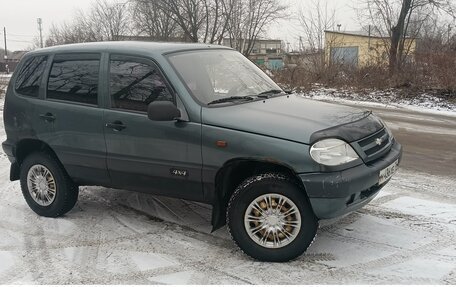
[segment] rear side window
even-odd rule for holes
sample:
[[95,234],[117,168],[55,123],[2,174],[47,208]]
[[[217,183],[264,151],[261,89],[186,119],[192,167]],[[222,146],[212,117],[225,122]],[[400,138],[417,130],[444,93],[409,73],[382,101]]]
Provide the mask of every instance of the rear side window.
[[112,105],[113,108],[145,112],[147,112],[148,104],[154,101],[169,101],[174,103],[174,98],[167,85],[165,80],[155,65],[143,63],[140,61],[118,59],[115,57],[110,60],[110,90]]
[[20,71],[16,80],[15,86],[16,92],[20,93],[20,94],[32,97],[38,97],[39,93],[39,90],[43,73],[44,73],[47,61],[47,56],[36,56],[26,60]]
[[86,55],[82,56],[70,55],[69,56],[57,55],[54,59],[48,81],[47,90],[47,98],[87,104],[97,105],[98,89],[99,67],[100,64],[99,55]]

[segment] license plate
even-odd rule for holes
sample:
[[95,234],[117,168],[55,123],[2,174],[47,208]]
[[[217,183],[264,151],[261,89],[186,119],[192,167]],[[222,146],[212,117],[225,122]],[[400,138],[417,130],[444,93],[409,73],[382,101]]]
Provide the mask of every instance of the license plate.
[[391,178],[396,171],[397,171],[398,167],[399,160],[396,160],[396,161],[387,167],[380,171],[379,176],[379,180],[378,184],[381,185]]

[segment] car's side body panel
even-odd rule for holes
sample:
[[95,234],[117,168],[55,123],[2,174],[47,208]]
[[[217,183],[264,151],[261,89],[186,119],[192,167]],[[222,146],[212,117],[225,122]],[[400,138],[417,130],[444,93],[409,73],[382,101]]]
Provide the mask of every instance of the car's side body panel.
[[45,114],[52,114],[56,119],[52,122],[47,121],[40,118],[35,122],[36,126],[34,130],[37,132],[37,138],[48,144],[55,153],[64,166],[69,175],[78,183],[84,185],[89,185],[93,184],[102,185],[107,185],[111,182],[107,172],[106,159],[106,150],[105,139],[103,133],[103,114],[101,109],[97,107],[72,104],[54,101],[42,101],[36,104],[35,116]]
[[201,129],[200,124],[189,122],[159,122],[148,120],[147,115],[116,110],[104,110],[104,122],[108,123],[116,121],[122,122],[126,128],[120,131],[115,131],[108,127],[104,129],[106,139],[107,155],[107,165],[114,187],[141,191],[202,201],[201,170]]
[[[14,139],[16,147],[24,140],[38,140],[48,145],[64,165],[67,172],[76,182],[83,184],[91,184],[108,185],[110,181],[106,168],[106,151],[102,125],[102,110],[95,106],[82,105],[63,101],[46,100],[46,90],[49,71],[54,58],[52,54],[48,56],[47,66],[40,83],[39,94],[35,97],[24,96],[16,92],[13,86],[9,87],[6,103],[8,107],[4,110],[5,128],[10,137]],[[31,56],[27,56],[22,60],[23,64]],[[10,82],[15,83],[14,75]]]
[[[203,180],[203,184],[205,185],[206,197],[211,202],[214,198],[214,187],[216,175],[225,164],[234,160],[248,160],[271,163],[283,166],[297,173],[299,172],[304,173],[318,170],[318,164],[312,161],[308,154],[309,146],[303,144],[285,140],[247,132],[203,124],[202,129]],[[227,146],[221,146],[216,143],[221,141],[225,142]]]

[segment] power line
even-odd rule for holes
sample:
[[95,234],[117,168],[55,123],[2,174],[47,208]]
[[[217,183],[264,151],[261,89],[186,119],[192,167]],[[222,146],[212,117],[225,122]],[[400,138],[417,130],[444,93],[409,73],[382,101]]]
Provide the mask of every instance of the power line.
[[10,34],[6,35],[8,36],[8,40],[12,40],[25,41],[32,41],[36,38],[38,37],[33,37],[33,39],[31,38],[19,38],[16,36],[11,37],[11,35]]
[[[7,34],[11,36],[26,37],[34,37],[37,35],[24,34],[9,33]],[[0,34],[3,34],[1,31]]]
[[28,43],[33,43],[33,41],[32,40],[28,41],[24,40],[16,40],[8,39],[9,42],[13,42]]
[[6,28],[5,26],[3,30],[4,38],[4,49],[5,47],[4,55],[6,61],[8,52],[7,48],[7,44],[6,33]]
[[[14,39],[18,41],[20,40],[27,41],[32,41],[37,37],[36,35],[32,36],[32,35],[27,36],[25,35],[21,35],[21,36],[17,34],[8,33],[8,40]],[[0,32],[0,36],[2,36],[5,34],[2,32]],[[27,38],[32,39],[30,40],[25,40],[24,37]],[[11,37],[12,36],[14,37]]]
[[19,35],[8,33],[8,36],[12,36],[16,38],[33,38],[37,36],[35,35],[36,36],[31,36]]

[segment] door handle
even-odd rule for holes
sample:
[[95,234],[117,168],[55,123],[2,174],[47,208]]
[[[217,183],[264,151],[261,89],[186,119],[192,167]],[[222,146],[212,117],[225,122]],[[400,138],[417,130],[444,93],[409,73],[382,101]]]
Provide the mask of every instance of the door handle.
[[113,129],[115,131],[120,131],[126,128],[126,126],[120,121],[115,121],[111,123],[106,123],[106,127],[109,128]]
[[56,117],[51,113],[47,112],[49,113],[41,114],[39,115],[41,119],[45,120],[47,122],[51,122],[55,121]]

